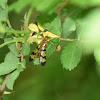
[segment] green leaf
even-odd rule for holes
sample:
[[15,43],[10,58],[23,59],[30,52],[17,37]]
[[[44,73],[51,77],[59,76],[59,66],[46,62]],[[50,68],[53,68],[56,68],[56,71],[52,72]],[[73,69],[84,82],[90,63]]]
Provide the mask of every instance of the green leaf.
[[76,26],[75,22],[72,18],[68,17],[67,17],[64,22],[63,25],[63,33],[65,38],[67,38],[72,32],[76,30]]
[[0,77],[0,86],[2,84],[4,79],[2,78],[4,77]]
[[95,48],[94,51],[94,56],[99,65],[100,65],[100,48]]
[[[78,33],[78,38],[82,40],[87,41],[91,44],[88,44],[92,47],[94,47],[99,46],[100,40],[100,26],[99,28],[100,24],[100,15],[99,11],[100,13],[100,8],[93,8],[95,9],[86,10],[83,12],[82,13],[79,17],[76,22],[76,28],[77,26],[76,31],[77,35]],[[87,43],[86,44],[87,46]]]
[[[9,51],[8,47],[6,46],[2,48],[0,48],[0,55],[1,59],[0,57],[0,63],[4,62],[4,59],[6,55]],[[1,45],[2,43],[4,42],[0,40]]]
[[24,58],[21,62],[21,66],[22,68],[26,68],[26,60]]
[[7,62],[3,62],[5,63],[1,63],[0,66],[0,76],[3,75],[7,74],[11,72],[17,68],[17,65],[14,65]]
[[16,46],[16,43],[13,43],[8,46],[8,47],[12,53],[13,53],[17,56],[19,56],[18,50]]
[[70,71],[75,68],[81,59],[82,54],[82,50],[80,46],[79,47],[79,42],[78,41],[74,41],[72,42],[71,42],[68,44],[67,45],[62,52],[61,57],[61,63],[62,63],[64,68],[71,70]]
[[13,90],[13,86],[15,82],[15,81],[18,77],[20,73],[21,72],[17,70],[12,73],[11,74],[8,79],[6,83],[6,87],[11,90]]
[[25,56],[29,55],[30,51],[30,44],[29,43],[25,43],[23,44],[22,45],[22,52],[24,56]]
[[46,51],[46,56],[47,58],[51,56],[49,55],[52,55],[54,51],[55,51],[57,46],[58,46],[59,42],[59,39],[57,38],[53,39],[48,43],[48,45]]
[[6,21],[8,16],[8,8],[4,9],[0,7],[0,21]]
[[100,0],[69,0],[70,2],[80,6],[95,6],[100,5]]
[[[38,11],[48,13],[50,14],[53,13],[58,6],[58,4],[64,1],[65,0],[56,0],[58,1],[52,0],[41,0],[43,1],[39,0],[27,0],[26,2],[23,0],[17,0],[19,1],[15,2],[9,6],[9,11],[14,10],[18,12],[20,11],[28,5],[35,7]],[[49,3],[48,4],[48,2],[49,2]],[[46,5],[47,5],[47,6],[46,7]]]
[[50,31],[53,32],[53,33],[58,35],[61,36],[62,31],[62,27],[60,17],[55,14],[51,14],[53,15],[41,15],[37,17],[37,22],[45,28]]
[[0,6],[4,9],[5,9],[7,5],[4,3],[7,3],[8,0],[0,0]]
[[4,42],[7,42],[12,40],[12,36],[10,32],[8,35],[7,33],[4,39]]
[[65,38],[67,38],[72,32],[76,30],[76,20],[77,16],[81,13],[79,12],[82,12],[82,9],[72,5],[68,5],[66,6],[62,9],[62,13],[63,15],[67,15],[68,17],[64,20],[63,27],[63,33]]
[[39,58],[35,58],[33,61],[34,65],[39,65],[40,63],[40,59]]
[[0,38],[3,38],[4,36],[5,35],[0,32]]
[[6,55],[4,63],[1,63],[0,66],[0,75],[4,75],[11,72],[16,69],[18,64],[19,64],[19,59],[11,52],[10,52]]
[[58,4],[64,1],[65,0],[55,0],[57,1],[53,0],[34,0],[33,6],[35,6],[38,11],[49,13],[53,13],[58,6]]
[[67,5],[61,10],[61,14],[62,16],[66,16],[66,15],[74,19],[76,19],[76,18],[83,9],[74,5]]
[[25,0],[27,1],[21,0],[19,0],[13,3],[14,4],[9,5],[9,10],[8,8],[9,11],[14,10],[17,12],[19,12],[25,7],[30,4],[31,0]]
[[9,63],[10,61],[10,64],[15,65],[19,64],[19,59],[11,52],[10,52],[6,55],[5,59],[4,63],[5,62]]
[[0,22],[0,31],[1,39],[4,35],[5,31],[4,24],[2,24],[1,20]]
[[18,72],[21,72],[25,70],[23,69],[21,64],[20,64],[16,66],[18,67],[17,68]]
[[64,7],[61,11],[61,15],[64,16],[74,12],[77,8],[78,10],[78,7],[76,6],[70,5],[68,5]]

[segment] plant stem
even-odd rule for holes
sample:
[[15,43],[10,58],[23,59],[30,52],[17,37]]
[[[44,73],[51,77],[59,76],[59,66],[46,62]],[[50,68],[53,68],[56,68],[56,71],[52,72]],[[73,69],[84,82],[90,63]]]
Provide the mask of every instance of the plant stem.
[[0,92],[4,92],[5,88],[6,82],[11,73],[7,74],[0,88]]
[[22,34],[26,34],[30,32],[29,30],[22,30],[24,31],[20,30],[22,31],[18,30],[10,30],[6,29],[5,32],[10,33]]
[[[16,38],[16,39],[6,42],[0,45],[0,49],[1,48],[8,44],[16,42],[25,42],[25,39],[23,38]],[[61,40],[68,41],[77,41],[84,42],[88,42],[90,41],[86,41],[75,39],[63,38],[59,37],[60,41]],[[58,37],[54,37],[50,39],[58,38]],[[44,39],[42,38],[36,38],[39,39]]]
[[0,45],[0,49],[1,48],[8,44],[16,42],[24,42],[24,39],[23,38],[19,38],[17,39],[16,37],[16,39],[6,42]]
[[28,28],[29,21],[32,13],[33,7],[33,5],[29,10],[29,11],[26,17],[24,24],[24,30],[27,30]]
[[86,40],[74,39],[65,38],[59,37],[60,40],[69,41],[74,41],[87,42],[92,42],[90,40]]
[[29,9],[29,11],[27,17],[27,26],[28,26],[31,15],[32,14],[33,6]]
[[10,23],[9,19],[7,19],[7,23],[10,29],[11,28],[12,30],[12,27]]
[[78,39],[74,39],[64,38],[59,37],[60,40],[69,41],[73,41],[77,40],[80,41]]
[[[86,42],[90,42],[92,41],[86,40],[74,39],[65,38],[59,37],[52,37],[47,39],[50,39],[59,38],[60,40],[65,41],[75,41]],[[43,40],[45,38],[36,38],[39,40]]]
[[74,40],[81,41],[77,39],[72,39],[59,37],[52,37],[48,39],[50,39],[59,38],[60,40],[69,41],[76,41]]

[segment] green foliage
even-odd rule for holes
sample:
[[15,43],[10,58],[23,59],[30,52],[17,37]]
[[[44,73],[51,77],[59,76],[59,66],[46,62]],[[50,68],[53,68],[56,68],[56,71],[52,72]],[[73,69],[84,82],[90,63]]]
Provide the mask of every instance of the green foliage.
[[95,6],[100,5],[100,0],[69,0],[70,2],[80,6]]
[[82,11],[82,9],[72,5],[68,5],[64,7],[61,12],[61,13],[64,17],[65,15],[68,16],[64,21],[63,26],[63,33],[65,38],[69,36],[72,32],[76,30],[76,21],[77,17]]
[[[60,0],[54,1],[56,0],[49,0],[51,1],[47,0],[41,0],[43,1],[39,0],[28,0],[25,2],[24,0],[20,0],[16,2],[11,5],[10,4],[9,11],[14,10],[18,12],[20,11],[28,5],[35,7],[38,11],[48,13],[50,14],[54,12],[54,11],[57,7],[58,4],[64,1],[65,0]],[[46,5],[47,5],[47,6],[46,7]]]
[[40,59],[39,58],[35,58],[33,61],[34,65],[39,65],[40,63]]
[[12,53],[13,53],[17,56],[19,56],[19,54],[16,44],[17,43],[13,43],[8,46],[8,47]]
[[57,14],[54,14],[50,15],[41,15],[37,17],[37,19],[38,23],[48,30],[60,36],[61,36],[62,30],[61,20],[60,20],[59,16],[55,15]]
[[78,18],[77,17],[83,9],[74,5],[68,5],[64,7],[61,11],[61,15],[64,16],[68,16],[74,19]]
[[3,38],[4,36],[4,34],[0,33],[0,38]]
[[17,68],[18,63],[19,65],[19,61],[18,58],[11,52],[10,52],[6,55],[5,60],[4,62],[0,64],[0,75],[4,75],[11,72],[12,71]]
[[29,43],[25,43],[23,44],[22,45],[22,52],[24,56],[25,56],[29,55],[30,51],[30,44]]
[[100,65],[100,48],[95,48],[94,51],[94,55],[96,60],[99,65]]
[[1,85],[3,81],[3,77],[0,77],[0,85]]
[[5,29],[4,28],[4,24],[3,26],[0,20],[0,38],[3,38],[4,36]]
[[8,13],[8,9],[6,9],[8,8],[4,9],[0,7],[0,21],[6,21],[7,19]]
[[63,29],[64,37],[67,38],[72,32],[76,30],[76,25],[74,20],[69,17],[67,18],[66,18],[63,24]]
[[58,46],[59,42],[59,40],[60,39],[57,38],[53,39],[49,42],[46,52],[47,56],[46,54],[47,58],[51,57],[49,56],[52,55],[54,51],[55,51],[57,46]]
[[[29,24],[36,21],[42,26],[49,31],[53,33],[52,37],[49,37],[48,36],[48,40],[50,40],[46,49],[46,59],[47,61],[50,56],[55,54],[55,57],[58,57],[58,52],[56,52],[56,48],[61,41],[69,41],[71,42],[66,45],[67,44],[63,42],[62,43],[61,59],[57,60],[57,62],[53,60],[54,66],[58,66],[57,64],[61,61],[63,68],[67,69],[71,71],[72,70],[77,66],[81,59],[82,55],[82,49],[89,52],[94,50],[94,55],[96,60],[98,64],[99,67],[100,65],[100,56],[99,58],[100,50],[100,45],[99,47],[100,39],[100,7],[96,6],[100,4],[100,0],[68,0],[66,4],[66,0],[20,0],[14,1],[8,4],[7,5],[7,0],[0,0],[0,38],[5,42],[0,44],[0,48],[6,46],[7,52],[3,52],[5,56],[6,54],[5,60],[3,54],[1,54],[1,58],[0,59],[4,59],[4,63],[3,60],[0,60],[3,63],[0,63],[0,76],[5,75],[11,73],[6,83],[6,87],[11,90],[13,90],[14,83],[15,81],[18,77],[21,71],[22,73],[26,67],[26,63],[27,61],[26,56],[28,56],[31,50],[30,46],[30,42],[28,40],[38,43],[40,38],[41,42],[44,38],[43,32],[38,32],[38,28],[35,24],[35,28],[35,29],[33,29],[34,27],[30,27],[37,32],[31,31],[28,28]],[[20,23],[22,19],[24,24],[23,27],[21,22],[20,26],[22,28],[18,30],[14,30],[14,26],[16,26],[16,29],[18,29],[17,25],[19,25],[19,23],[15,23],[18,19]],[[39,57],[38,57],[33,60],[34,65],[39,65],[40,61]],[[15,13],[11,11],[14,10],[16,11],[19,17],[15,16]],[[51,76],[56,75],[54,71]],[[47,65],[51,66],[52,64],[51,65],[52,61]],[[90,51],[86,48],[87,46],[90,50]],[[10,52],[8,54],[8,48]],[[8,11],[9,13],[10,11],[9,16],[8,15]],[[49,36],[50,36],[50,33],[48,32]],[[73,33],[76,35],[71,35]],[[22,16],[24,16],[25,15],[24,19]],[[21,12],[20,14],[17,12]],[[54,36],[58,36],[57,37],[53,37]],[[98,70],[100,70],[97,66]],[[63,4],[59,4],[62,3],[63,1]],[[48,99],[52,100],[51,98]],[[41,38],[38,37],[41,36]],[[19,42],[20,46],[18,44]],[[33,13],[34,10],[34,15]],[[40,53],[42,52],[37,52]],[[58,78],[58,73],[57,75]],[[58,80],[53,80],[56,81]]]
[[8,79],[6,83],[7,88],[11,90],[13,90],[13,86],[15,81],[18,77],[20,73],[20,71],[16,70],[13,72],[12,72]]
[[19,62],[18,58],[11,52],[10,52],[6,55],[5,60],[5,62],[11,62],[9,63],[16,64],[14,63],[18,64]]
[[4,9],[5,9],[7,5],[6,4],[8,0],[0,0],[0,6]]
[[75,42],[72,42],[68,44],[67,45],[62,52],[61,57],[61,61],[63,65],[63,67],[70,70],[70,71],[75,68],[81,59],[82,54],[82,50],[79,45],[79,42],[77,41],[73,41]]
[[24,68],[22,69],[26,68],[26,60],[24,58],[21,62],[21,68]]
[[74,18],[75,16],[76,15],[77,15],[79,10],[82,9],[74,5],[68,5],[64,7],[61,11],[61,15],[64,16],[68,15],[71,16],[74,14]]
[[[99,35],[100,30],[99,25],[100,27],[100,15],[99,11],[100,13],[100,8],[95,8],[87,11],[85,11],[82,13],[81,14],[79,17],[76,22],[76,27],[77,25],[76,31],[78,35],[78,39],[79,38],[82,40],[88,41],[90,43],[90,47],[94,47],[99,45],[100,39],[100,33]],[[87,46],[87,43],[86,44]]]
[[[53,13],[55,9],[56,9],[58,4],[64,1],[66,0],[56,0],[58,1],[52,0],[44,0],[40,1],[42,0],[36,0],[38,1],[34,0],[34,2],[33,6],[35,6],[38,11],[49,13]],[[47,5],[47,6],[46,7],[46,5]]]
[[0,21],[6,21],[7,20],[8,12],[7,4],[4,4],[8,1],[4,0],[0,0]]

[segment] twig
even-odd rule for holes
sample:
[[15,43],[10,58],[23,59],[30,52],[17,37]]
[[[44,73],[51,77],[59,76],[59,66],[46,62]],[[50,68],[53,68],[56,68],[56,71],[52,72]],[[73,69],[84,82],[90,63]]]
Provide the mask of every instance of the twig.
[[2,94],[11,94],[12,92],[3,91],[5,92]]
[[77,39],[72,39],[59,37],[60,40],[71,41],[76,41],[74,40],[80,41]]
[[2,94],[5,90],[5,88],[6,82],[11,73],[7,74],[0,88],[0,92],[2,92]]
[[91,42],[93,41],[87,40],[74,39],[65,38],[59,37],[60,40],[70,41],[74,41],[87,42]]
[[24,30],[27,30],[28,28],[29,21],[32,13],[33,7],[33,5],[29,10],[29,11],[26,17],[24,24]]
[[60,17],[61,11],[64,7],[65,6],[70,2],[66,1],[62,3],[61,3],[56,11],[56,12]]
[[19,60],[21,65],[21,61],[23,60],[23,56],[21,48],[22,48],[22,43],[20,42],[17,43],[17,48],[19,52]]
[[6,29],[5,31],[6,33],[10,33],[21,34],[27,34],[31,32],[28,30],[22,30],[24,31],[20,30],[12,30]]
[[19,38],[17,39],[16,37],[16,39],[6,42],[0,45],[0,48],[5,47],[3,46],[7,45],[11,43],[18,42],[24,42],[24,39],[23,38]]
[[8,27],[12,29],[12,27],[8,18],[7,21]]
[[61,16],[60,17],[63,23],[65,19],[74,13],[77,9],[78,8],[75,9],[71,12],[68,14],[64,16],[59,15]]

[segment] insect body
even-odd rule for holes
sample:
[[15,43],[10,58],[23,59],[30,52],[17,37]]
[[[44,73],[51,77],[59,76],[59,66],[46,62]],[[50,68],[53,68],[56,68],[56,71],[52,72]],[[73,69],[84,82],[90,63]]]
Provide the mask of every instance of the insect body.
[[47,35],[41,42],[38,46],[32,53],[29,58],[29,62],[30,61],[34,60],[34,58],[40,58],[40,63],[43,67],[45,65],[46,61],[46,49],[48,44]]
[[40,46],[40,63],[43,67],[45,65],[46,61],[46,49],[48,44],[47,37],[45,37],[41,43]]
[[[46,61],[46,50],[48,43],[48,39],[47,41],[48,37],[50,38],[54,37],[58,38],[59,36],[49,31],[44,28],[39,24],[38,25],[30,23],[32,24],[29,25],[29,29],[32,31],[27,40],[27,42],[32,43],[32,42],[36,42],[36,40],[38,44],[39,44],[37,48],[33,51],[29,58],[29,62],[30,61],[34,60],[34,58],[40,58],[40,63],[43,67],[45,65]],[[45,38],[43,40],[39,39],[41,38]]]

